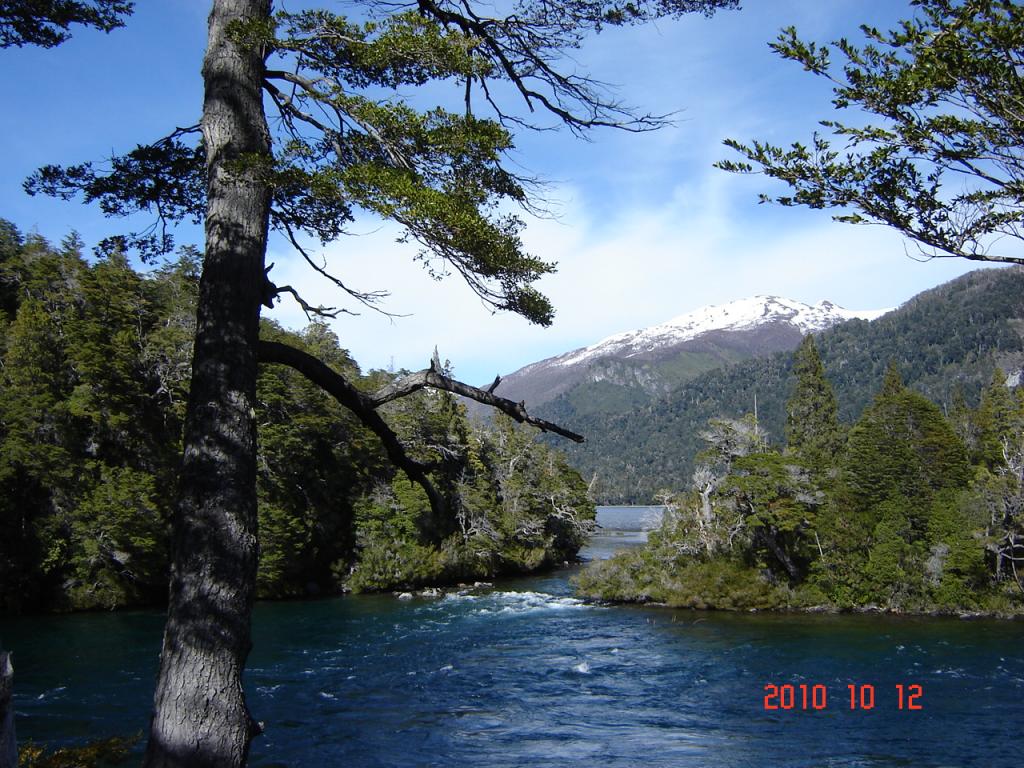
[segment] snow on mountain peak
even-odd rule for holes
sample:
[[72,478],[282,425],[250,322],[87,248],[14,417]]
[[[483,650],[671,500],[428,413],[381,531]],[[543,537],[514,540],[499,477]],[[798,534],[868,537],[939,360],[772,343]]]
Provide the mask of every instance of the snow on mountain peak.
[[733,301],[722,305],[703,307],[660,324],[641,329],[616,334],[587,347],[556,358],[553,363],[562,366],[574,365],[592,358],[614,355],[626,358],[690,340],[710,331],[746,329],[773,322],[788,322],[804,333],[822,330],[838,323],[855,318],[873,320],[891,310],[847,310],[825,299],[812,305],[781,297],[760,295]]

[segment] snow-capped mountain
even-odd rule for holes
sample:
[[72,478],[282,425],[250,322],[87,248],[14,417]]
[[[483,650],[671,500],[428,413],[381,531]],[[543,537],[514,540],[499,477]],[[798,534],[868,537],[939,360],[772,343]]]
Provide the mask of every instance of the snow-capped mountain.
[[603,402],[615,400],[617,408],[627,408],[637,399],[628,394],[639,390],[651,394],[667,391],[672,386],[712,368],[741,359],[795,348],[804,334],[819,331],[852,319],[872,320],[891,310],[847,310],[829,301],[821,301],[813,305],[775,296],[754,296],[719,305],[703,307],[656,325],[613,335],[591,345],[531,364],[503,378],[498,393],[535,407],[560,395],[586,388],[586,397],[594,397]]
[[610,356],[627,358],[648,353],[694,339],[710,331],[744,330],[776,322],[788,323],[803,334],[823,330],[838,323],[855,318],[872,320],[891,310],[847,310],[829,301],[821,301],[813,306],[789,299],[772,296],[755,296],[720,305],[703,307],[660,324],[610,336],[590,346],[550,359],[552,363],[564,366],[579,364],[587,360]]

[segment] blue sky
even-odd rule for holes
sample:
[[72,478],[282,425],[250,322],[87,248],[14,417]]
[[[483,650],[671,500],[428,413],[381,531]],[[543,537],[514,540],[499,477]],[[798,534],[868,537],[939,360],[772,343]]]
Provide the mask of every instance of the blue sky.
[[[491,315],[456,277],[435,283],[412,258],[416,248],[397,244],[398,229],[376,220],[358,221],[352,236],[317,251],[350,286],[392,291],[386,309],[406,316],[390,320],[371,311],[333,324],[342,342],[364,367],[423,367],[436,344],[460,377],[476,383],[621,331],[658,323],[696,308],[759,293],[780,295],[809,302],[828,299],[851,309],[894,307],[919,292],[976,267],[961,260],[914,261],[914,248],[882,227],[856,227],[832,222],[829,213],[757,205],[757,193],[774,189],[765,178],[734,176],[714,169],[711,163],[730,156],[721,139],[807,140],[818,120],[832,116],[827,84],[775,56],[766,46],[783,26],[794,24],[803,36],[820,41],[856,35],[860,22],[884,27],[909,14],[909,3],[856,0],[753,0],[737,11],[602,33],[574,54],[575,66],[617,86],[619,97],[646,112],[679,112],[675,126],[641,136],[604,129],[582,142],[566,131],[519,133],[513,159],[522,169],[547,181],[545,196],[555,218],[530,220],[523,239],[532,252],[559,265],[559,271],[539,284],[558,309],[554,327],[541,330],[512,315]],[[90,246],[120,225],[103,219],[97,209],[23,194],[20,182],[39,165],[103,158],[197,121],[202,92],[199,70],[205,39],[206,3],[199,0],[144,0],[126,28],[108,36],[85,31],[57,50],[9,49],[0,52],[8,107],[0,115],[5,160],[0,179],[0,216],[58,242],[71,228],[79,231]],[[339,299],[279,242],[272,242],[269,255],[277,283],[299,286],[308,300],[335,306]],[[306,318],[295,305],[286,300],[268,314],[289,326],[301,326]],[[201,244],[198,230],[184,229],[178,240]]]

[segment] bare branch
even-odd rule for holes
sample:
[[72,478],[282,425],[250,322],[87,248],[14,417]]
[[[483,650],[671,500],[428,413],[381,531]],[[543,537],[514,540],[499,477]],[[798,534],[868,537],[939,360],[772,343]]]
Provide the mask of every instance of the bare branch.
[[156,147],[173,143],[177,139],[183,136],[191,134],[201,134],[201,127],[199,123],[186,127],[176,127],[173,132],[156,141],[152,142],[151,146]]
[[445,375],[432,364],[430,368],[404,376],[384,386],[368,398],[374,408],[424,388],[431,388],[451,392],[491,406],[501,411],[520,423],[525,423],[537,427],[543,431],[557,434],[579,443],[584,441],[585,437],[543,419],[531,416],[527,413],[524,402],[517,403],[493,394],[494,385],[487,391],[453,379]]
[[437,491],[427,473],[435,466],[420,462],[410,457],[396,434],[376,410],[376,404],[343,376],[312,355],[283,343],[261,340],[259,344],[259,359],[261,363],[274,363],[286,365],[301,373],[333,397],[343,406],[356,415],[364,425],[376,434],[381,441],[390,461],[403,470],[410,479],[420,485],[426,493],[433,513],[439,516],[446,515],[447,504],[442,494]]
[[[337,277],[327,271],[326,264],[322,265],[317,264],[309,253],[300,245],[292,227],[283,217],[275,217],[274,222],[285,234],[294,248],[301,254],[306,262],[317,272],[352,297],[367,307],[389,318],[404,316],[389,312],[379,307],[375,304],[389,295],[387,291],[372,291],[362,292],[349,287]],[[358,314],[345,310],[349,314]]]
[[291,285],[281,286],[273,285],[273,292],[275,296],[285,293],[290,293],[303,310],[308,319],[312,321],[315,317],[336,319],[340,314],[347,314],[352,315],[356,314],[349,310],[341,308],[318,306],[314,306],[305,301],[301,295]]
[[[415,0],[420,13],[479,41],[487,57],[518,92],[530,113],[535,113],[538,105],[556,117],[578,136],[595,127],[612,127],[633,132],[652,131],[669,124],[668,115],[636,115],[627,107],[602,95],[607,88],[604,84],[584,76],[563,74],[555,68],[553,46],[545,36],[563,31],[547,29],[546,22],[512,15],[505,18],[487,18],[477,15],[469,3],[463,1],[459,10],[435,0]],[[523,125],[528,124],[504,112],[486,93],[486,79],[481,79],[485,87],[485,95],[501,120]],[[564,48],[573,47],[576,43],[565,39]],[[531,83],[539,83],[548,93],[535,87]]]

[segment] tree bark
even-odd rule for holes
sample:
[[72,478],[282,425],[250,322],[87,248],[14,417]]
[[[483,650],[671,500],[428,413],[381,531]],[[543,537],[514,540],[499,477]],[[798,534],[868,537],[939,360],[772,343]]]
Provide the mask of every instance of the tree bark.
[[257,561],[255,393],[259,320],[271,193],[254,161],[270,157],[270,140],[262,100],[264,54],[230,41],[230,24],[269,17],[271,0],[214,0],[208,27],[208,46],[203,66],[205,92],[202,127],[207,156],[208,194],[205,226],[206,247],[200,287],[191,387],[186,420],[179,501],[174,520],[170,597],[145,766],[155,768],[216,766],[223,768],[245,765],[254,726],[243,698],[242,673],[251,644],[250,627]]
[[10,653],[0,652],[0,768],[17,768],[18,761],[12,698],[13,676],[13,667],[10,660]]

